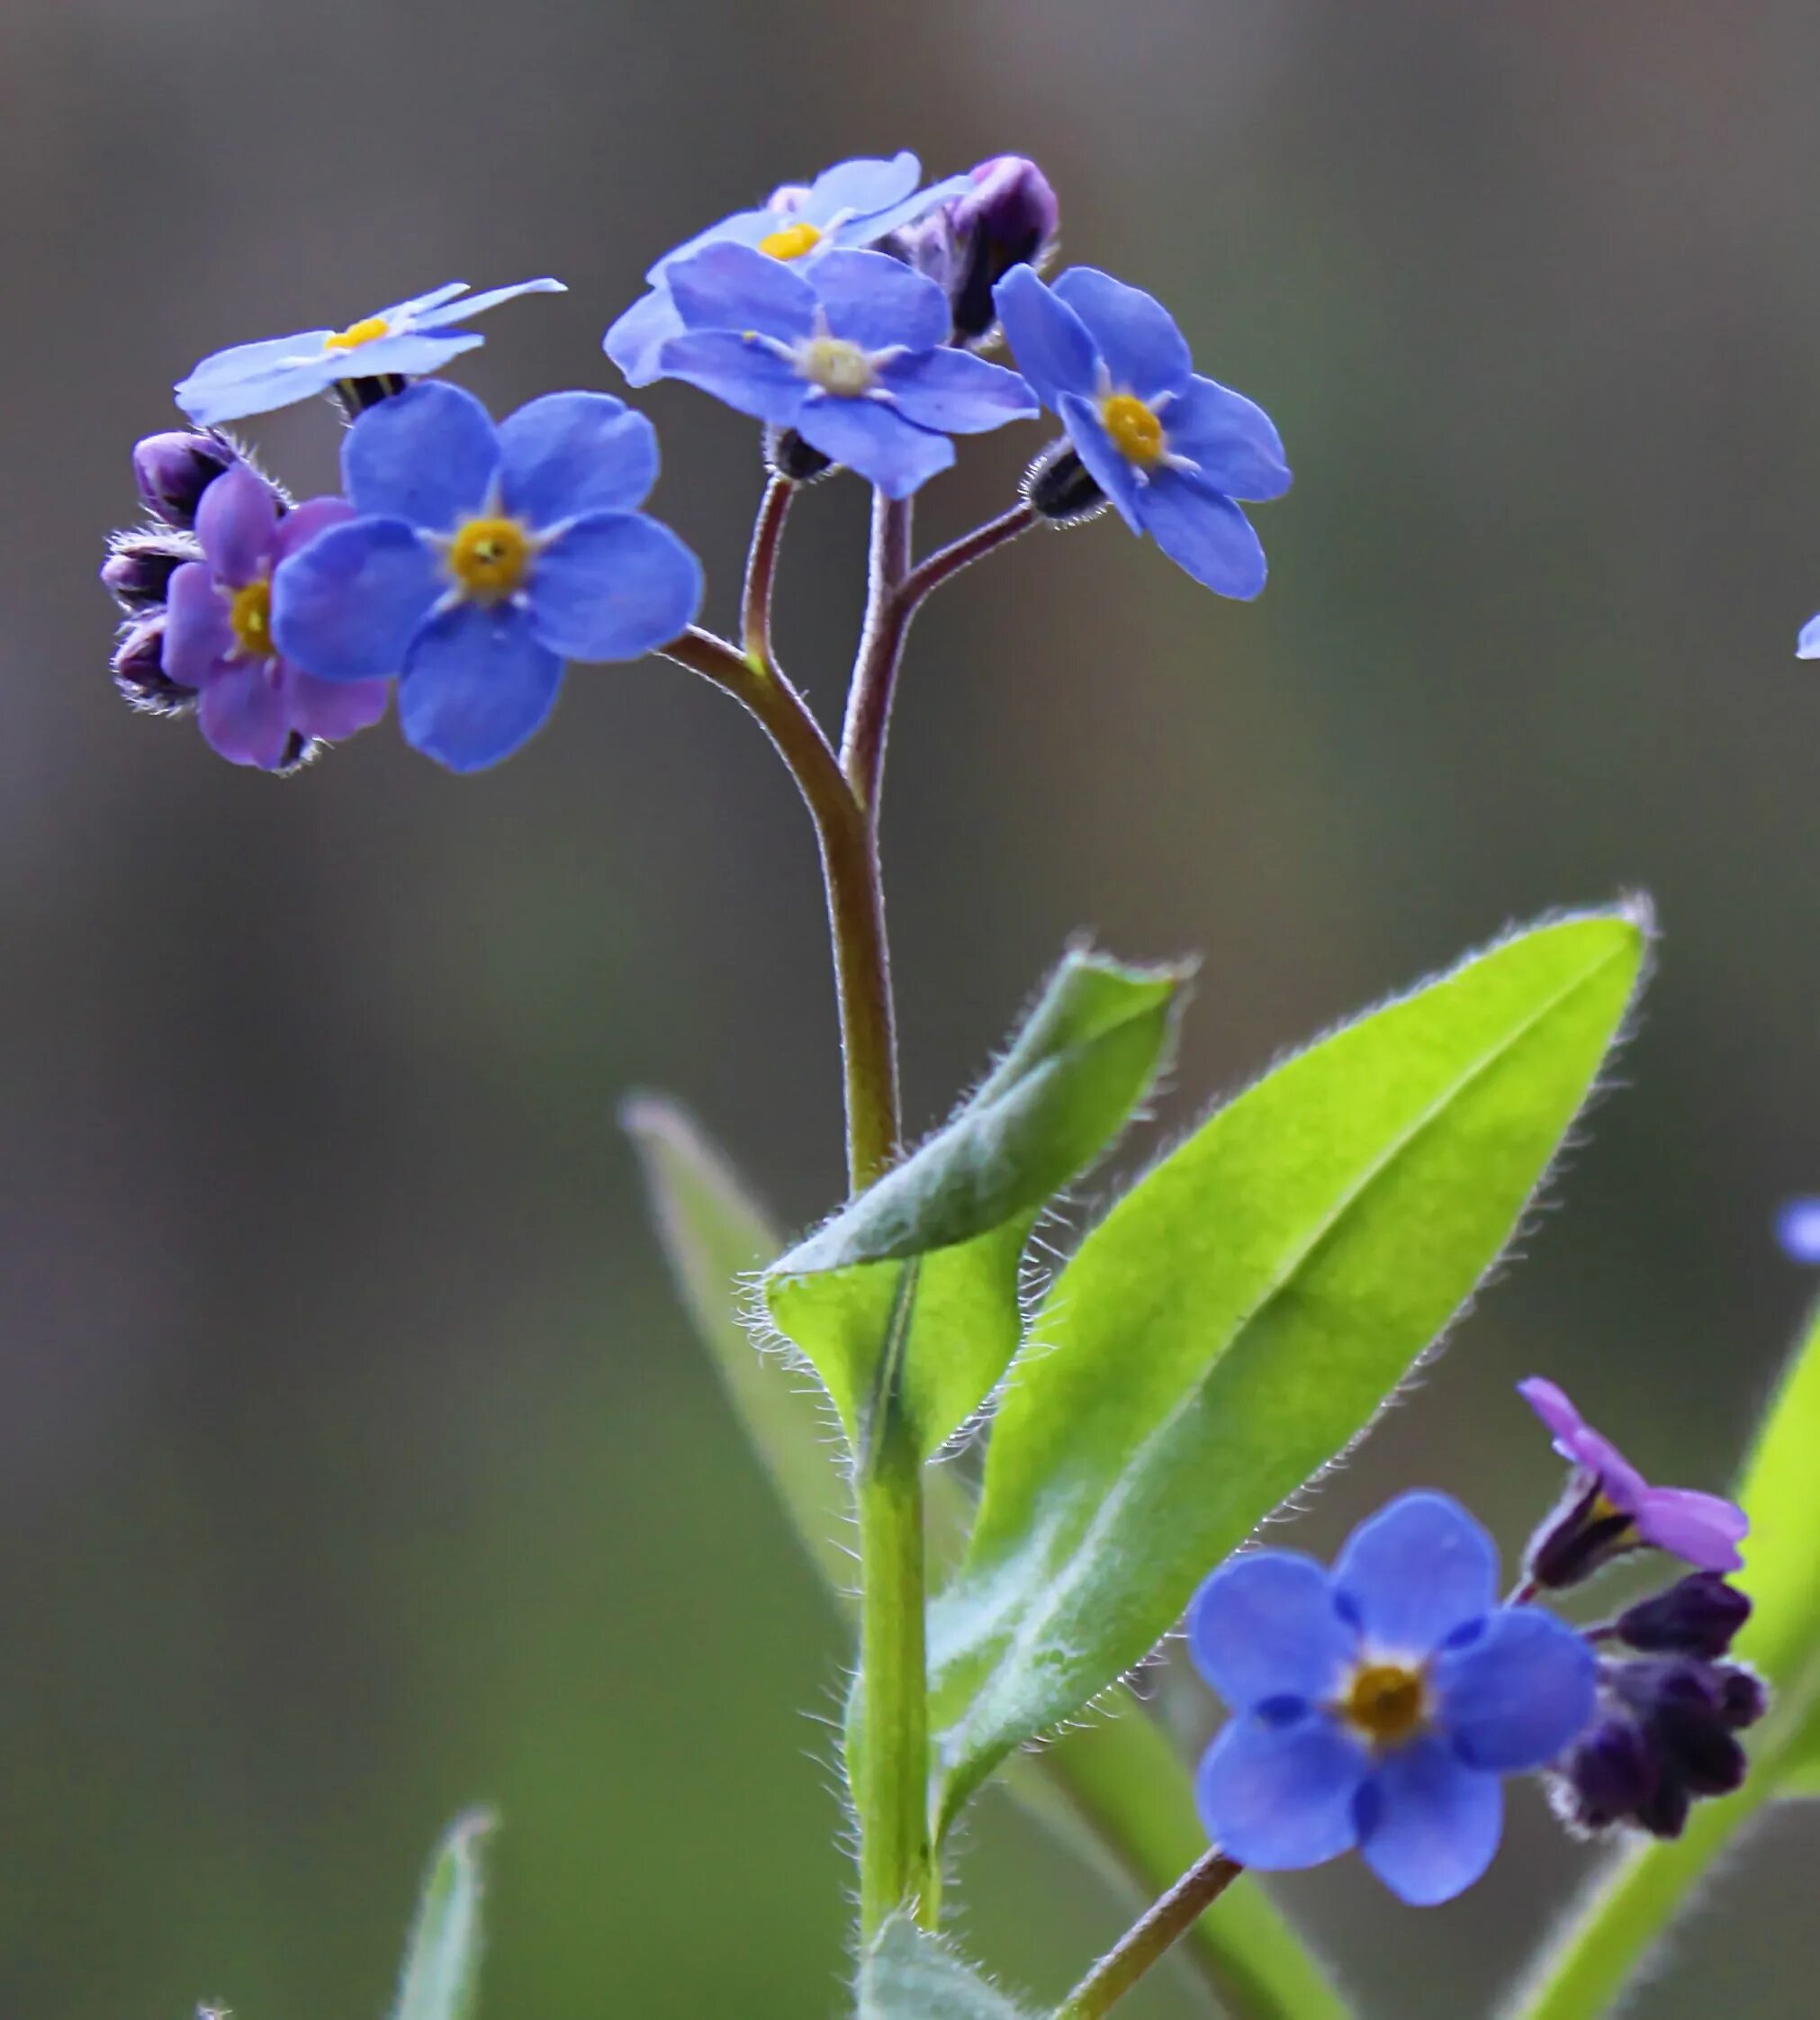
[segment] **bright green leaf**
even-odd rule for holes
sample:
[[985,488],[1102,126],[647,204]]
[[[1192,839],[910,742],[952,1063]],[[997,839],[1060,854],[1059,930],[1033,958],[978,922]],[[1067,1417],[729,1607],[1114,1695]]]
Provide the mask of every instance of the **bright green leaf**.
[[1284,1063],[1216,1115],[1120,1201],[1055,1279],[991,1434],[980,1511],[965,1564],[931,1624],[943,1823],[1011,1749],[1072,1715],[1142,1657],[1179,1616],[1197,1583],[1281,1502],[1345,1449],[1464,1304],[1503,1249],[1585,1099],[1629,1006],[1646,947],[1646,920],[1626,911],[1571,918],[1516,935]]
[[1003,1996],[938,1940],[924,1934],[908,1918],[899,1916],[887,1920],[862,1957],[857,1990],[857,2020],[1026,2020],[1025,2009]]
[[987,1397],[1016,1349],[1021,1331],[1018,1273],[1023,1247],[1041,1209],[1104,1150],[1150,1088],[1165,1052],[1185,970],[1131,969],[1078,949],[1068,953],[1000,1063],[942,1131],[773,1267],[764,1286],[771,1318],[817,1368],[857,1448],[876,1398],[888,1392],[908,1417],[923,1453],[933,1452]]
[[457,1820],[442,1841],[427,1879],[404,1966],[392,2020],[465,2020],[473,2013],[482,1940],[481,1912],[482,1891],[481,1845],[494,1826],[490,1815],[476,1810]]

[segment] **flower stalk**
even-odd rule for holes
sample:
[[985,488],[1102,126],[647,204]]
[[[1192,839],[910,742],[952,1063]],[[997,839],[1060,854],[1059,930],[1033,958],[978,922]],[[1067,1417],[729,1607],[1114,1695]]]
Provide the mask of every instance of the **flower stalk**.
[[1088,1972],[1056,2010],[1053,2020],[1100,2020],[1186,1934],[1212,1903],[1245,1869],[1215,1846],[1183,1875]]

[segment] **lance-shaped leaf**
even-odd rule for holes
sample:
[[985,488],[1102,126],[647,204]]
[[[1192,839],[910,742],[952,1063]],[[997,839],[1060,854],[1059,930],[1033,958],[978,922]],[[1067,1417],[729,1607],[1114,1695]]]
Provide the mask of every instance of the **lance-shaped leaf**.
[[861,1958],[857,1990],[857,2020],[1028,2020],[1025,2009],[1002,1995],[938,1940],[926,1934],[905,1916],[896,1916],[885,1922]]
[[[852,1563],[835,1540],[844,1531],[847,1489],[819,1396],[804,1392],[802,1375],[757,1350],[735,1314],[742,1285],[780,1246],[774,1229],[720,1152],[679,1107],[658,1097],[644,1096],[627,1105],[622,1119],[638,1149],[663,1245],[696,1327],[806,1550],[842,1603],[851,1600]],[[1163,1892],[1204,1850],[1186,1769],[1164,1731],[1127,1695],[1095,1720],[1060,1734],[1049,1747],[1007,1763],[1007,1791],[1087,1862],[1142,1901]],[[1214,1992],[1248,2020],[1345,2020],[1347,2008],[1291,1927],[1257,1885],[1230,1889],[1203,1916],[1185,1943],[1185,1954]],[[972,1511],[952,1467],[936,1466],[925,1474],[925,1512],[933,1538],[962,1539]]]
[[1176,968],[1136,969],[1078,949],[1067,956],[1001,1061],[943,1129],[777,1264],[765,1280],[770,1316],[817,1369],[856,1447],[861,1445],[874,1394],[888,1392],[908,1418],[924,1454],[937,1449],[992,1391],[1020,1339],[1019,1258],[1037,1215],[1051,1198],[1101,1156],[1150,1087],[1162,1062],[1185,971]]
[[403,1969],[392,2020],[469,2020],[473,2008],[482,1939],[481,1912],[482,1889],[481,1846],[494,1826],[490,1815],[476,1810],[457,1820],[442,1841],[427,1879]]
[[1119,1202],[1055,1280],[993,1427],[979,1515],[961,1572],[934,1611],[931,1640],[943,1823],[1011,1749],[1076,1712],[1143,1655],[1177,1619],[1197,1583],[1282,1501],[1348,1446],[1497,1260],[1592,1085],[1629,1005],[1646,948],[1646,919],[1628,911],[1565,919],[1515,936],[1282,1064],[1212,1118]]

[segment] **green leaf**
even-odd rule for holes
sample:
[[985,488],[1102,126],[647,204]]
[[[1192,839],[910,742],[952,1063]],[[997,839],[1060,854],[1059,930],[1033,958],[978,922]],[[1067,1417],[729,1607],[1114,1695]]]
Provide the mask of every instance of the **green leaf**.
[[482,1892],[481,1845],[494,1826],[492,1817],[477,1810],[459,1818],[444,1837],[428,1876],[405,1961],[393,2020],[465,2020],[473,2013],[482,1940],[481,1910]]
[[[822,1407],[775,1357],[759,1354],[734,1313],[739,1279],[779,1248],[774,1231],[721,1154],[676,1105],[648,1096],[628,1105],[623,1118],[640,1153],[663,1241],[692,1318],[801,1540],[839,1604],[851,1604],[851,1561],[829,1541],[846,1526],[846,1487],[833,1459]],[[1145,1900],[1164,1891],[1204,1849],[1186,1770],[1166,1736],[1134,1699],[1125,1696],[1101,1718],[1063,1733],[1048,1747],[1007,1763],[1006,1791],[1095,1868]],[[1200,1920],[1183,1947],[1185,1958],[1245,2020],[1345,2020],[1346,2008],[1259,1886],[1230,1889]],[[972,1510],[953,1467],[925,1469],[925,1512],[933,1533],[960,1538]]]
[[896,1915],[886,1921],[862,1957],[857,1990],[857,2020],[1026,2020],[1025,2009],[1003,1996],[936,1939],[924,1933],[909,1918]]
[[660,1237],[689,1315],[740,1421],[766,1467],[800,1540],[836,1591],[852,1584],[852,1559],[842,1541],[851,1529],[851,1500],[839,1446],[822,1396],[806,1374],[759,1349],[739,1311],[756,1272],[776,1255],[782,1243],[725,1159],[682,1108],[660,1097],[641,1095],[623,1105],[620,1119],[640,1158]]
[[1623,911],[1571,918],[1517,935],[1286,1061],[1213,1117],[1121,1201],[1055,1279],[994,1424],[979,1515],[962,1570],[932,1617],[942,1824],[1010,1750],[1075,1713],[1144,1655],[1179,1616],[1196,1584],[1275,1507],[1350,1444],[1495,1263],[1590,1090],[1629,1005],[1646,947],[1646,920]]
[[940,1132],[779,1262],[765,1280],[770,1316],[818,1370],[856,1449],[861,1447],[874,1401],[889,1393],[906,1413],[921,1452],[933,1453],[987,1397],[1016,1349],[1021,1331],[1018,1272],[1023,1245],[1041,1207],[1104,1151],[1151,1087],[1164,1055],[1185,970],[1175,968],[1139,969],[1077,949],[1068,953],[1000,1063]]

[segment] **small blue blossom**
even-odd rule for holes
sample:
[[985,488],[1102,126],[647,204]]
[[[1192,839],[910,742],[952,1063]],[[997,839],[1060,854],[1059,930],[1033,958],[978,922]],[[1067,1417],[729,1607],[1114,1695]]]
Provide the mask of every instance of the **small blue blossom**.
[[274,577],[272,631],[283,653],[326,681],[354,682],[397,673],[401,724],[409,743],[456,771],[475,771],[508,755],[540,727],[554,705],[565,661],[633,660],[683,632],[699,605],[700,565],[673,533],[637,510],[656,478],[659,454],[652,425],[609,395],[573,391],[532,401],[496,428],[482,404],[464,390],[433,382],[383,401],[361,415],[343,443],[344,487],[356,515],[284,561]]
[[275,410],[329,391],[338,381],[393,375],[419,377],[436,373],[455,356],[485,342],[482,335],[447,328],[519,295],[565,291],[564,284],[546,276],[462,299],[469,284],[455,282],[356,320],[343,329],[318,329],[231,347],[205,358],[174,389],[177,405],[199,425],[207,427]]
[[1281,496],[1292,482],[1277,430],[1261,409],[1232,390],[1193,373],[1189,347],[1169,313],[1150,296],[1090,267],[1070,268],[1050,288],[1027,266],[1014,266],[994,291],[1000,320],[1019,367],[1042,401],[1061,419],[1081,464],[1135,533],[1146,533],[1194,579],[1225,596],[1249,600],[1262,591],[1266,573],[1262,544],[1235,500],[1266,500]]
[[1777,1215],[1776,1229],[1778,1242],[1791,1260],[1806,1265],[1820,1263],[1820,1197],[1804,1195],[1788,1200]]
[[1239,1862],[1266,1871],[1313,1866],[1356,1847],[1381,1881],[1410,1905],[1437,1905],[1466,1889],[1488,1868],[1502,1833],[1502,1776],[1543,1767],[1574,1740],[1595,1714],[1597,1660],[1583,1638],[1548,1613],[1496,1602],[1496,1548],[1482,1527],[1450,1497],[1424,1491],[1402,1495],[1354,1531],[1331,1573],[1302,1554],[1266,1549],[1233,1558],[1203,1585],[1189,1616],[1190,1646],[1198,1668],[1234,1712],[1202,1762],[1196,1788],[1203,1823],[1213,1841]]
[[779,260],[807,267],[835,248],[866,248],[971,188],[971,178],[963,175],[919,191],[921,166],[915,155],[903,151],[890,159],[860,158],[844,161],[823,172],[810,185],[783,185],[760,208],[733,213],[666,254],[646,272],[649,291],[611,326],[602,347],[634,387],[648,384],[662,374],[659,356],[664,343],[684,329],[667,285],[669,269],[710,245],[729,242],[757,248]]
[[1805,660],[1820,659],[1820,614],[1815,614],[1802,628],[1797,637],[1797,657]]
[[979,433],[1039,411],[1032,390],[1017,374],[949,345],[952,324],[947,296],[936,284],[885,254],[836,250],[801,274],[747,246],[714,245],[670,268],[669,284],[686,333],[667,341],[661,353],[662,374],[686,380],[744,412],[779,428],[793,428],[816,450],[860,473],[890,498],[903,498],[955,460],[950,433]]

